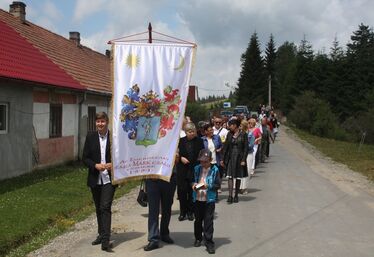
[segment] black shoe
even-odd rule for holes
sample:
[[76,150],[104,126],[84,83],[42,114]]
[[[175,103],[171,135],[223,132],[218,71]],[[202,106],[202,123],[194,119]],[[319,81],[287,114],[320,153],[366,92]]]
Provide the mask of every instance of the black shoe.
[[186,219],[186,215],[180,215],[178,218],[179,221],[182,221]]
[[161,237],[161,241],[162,241],[168,244],[174,244],[174,240],[171,239],[169,235],[165,235],[167,236],[163,236]]
[[102,239],[99,235],[93,242],[92,240],[92,245],[97,245],[102,243]]
[[201,240],[195,240],[194,245],[194,247],[200,247],[202,242]]
[[230,195],[227,200],[228,205],[229,204],[232,204],[233,200],[233,199]]
[[159,246],[158,243],[154,242],[149,242],[148,245],[147,245],[144,247],[144,251],[151,251],[156,249],[160,247]]
[[105,251],[109,252],[113,252],[112,249],[112,244],[109,243],[109,241],[105,241],[107,242],[102,242],[101,247],[102,250]]
[[238,197],[239,196],[235,196],[233,200],[234,203],[238,203],[239,202]]
[[194,215],[195,214],[192,213],[188,214],[188,219],[189,221],[193,221],[194,219]]
[[213,245],[207,245],[206,247],[208,248],[206,248],[209,254],[215,254],[215,249]]

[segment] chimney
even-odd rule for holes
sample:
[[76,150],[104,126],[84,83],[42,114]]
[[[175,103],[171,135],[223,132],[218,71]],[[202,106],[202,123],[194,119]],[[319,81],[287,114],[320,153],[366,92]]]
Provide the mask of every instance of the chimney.
[[69,39],[74,42],[76,42],[74,43],[78,46],[80,46],[80,33],[78,32],[69,32]]
[[10,13],[14,16],[19,18],[22,21],[20,22],[25,22],[26,20],[26,4],[20,1],[14,1],[12,2],[14,3],[10,4],[9,13]]
[[105,55],[109,58],[110,58],[111,52],[111,51],[107,49],[105,52]]

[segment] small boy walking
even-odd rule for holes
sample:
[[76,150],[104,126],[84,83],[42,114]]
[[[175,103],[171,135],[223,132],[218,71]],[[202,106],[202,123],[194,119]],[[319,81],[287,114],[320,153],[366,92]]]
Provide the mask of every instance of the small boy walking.
[[201,163],[195,167],[192,185],[193,193],[193,199],[195,210],[194,232],[195,238],[194,246],[197,247],[201,246],[203,235],[206,248],[209,254],[215,254],[215,246],[213,240],[213,235],[214,229],[213,224],[215,207],[216,191],[219,187],[220,184],[219,171],[216,165],[211,165],[212,153],[207,149],[203,149],[199,152],[198,159]]

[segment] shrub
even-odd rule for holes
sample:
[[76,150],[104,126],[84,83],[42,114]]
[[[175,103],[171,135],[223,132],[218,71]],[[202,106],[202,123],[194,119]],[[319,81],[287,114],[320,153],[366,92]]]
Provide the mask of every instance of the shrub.
[[346,130],[352,135],[352,139],[357,142],[361,140],[363,133],[366,133],[365,139],[365,143],[367,143],[374,144],[374,109],[372,109],[366,112],[359,113],[355,116],[352,116],[346,119],[342,126]]
[[336,115],[332,112],[330,107],[328,103],[322,99],[318,98],[316,94],[310,91],[306,91],[306,92],[297,98],[295,102],[294,108],[291,112],[289,117],[291,121],[299,128],[318,136],[332,138],[336,139],[343,140],[347,139],[347,135],[345,131],[339,125],[337,121]]
[[197,122],[202,120],[206,120],[208,116],[208,110],[203,105],[193,102],[188,101],[186,107],[185,116],[190,116],[192,120],[196,125],[197,123]]

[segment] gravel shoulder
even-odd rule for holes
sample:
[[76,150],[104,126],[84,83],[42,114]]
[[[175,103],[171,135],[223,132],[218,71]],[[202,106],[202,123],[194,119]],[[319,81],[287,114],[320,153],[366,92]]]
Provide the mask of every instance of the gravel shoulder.
[[284,145],[287,149],[306,162],[313,170],[315,172],[328,179],[342,190],[345,192],[354,194],[361,190],[374,196],[374,183],[369,181],[366,177],[357,172],[353,171],[343,164],[334,161],[330,158],[324,155],[313,146],[307,142],[299,138],[292,130],[285,126],[282,126],[284,135],[280,141],[280,144]]

